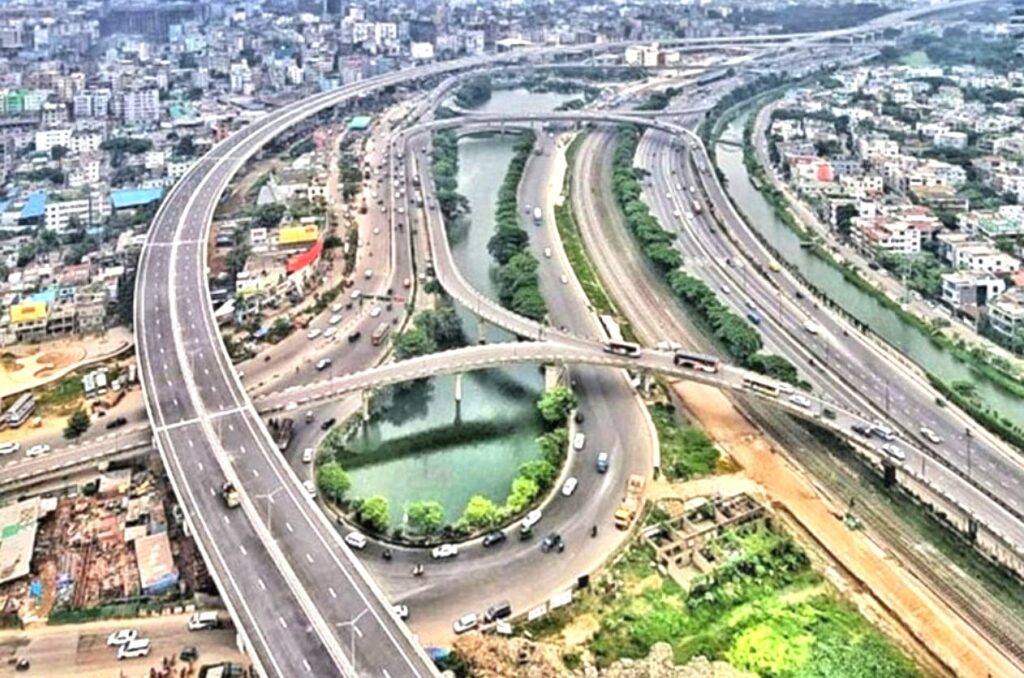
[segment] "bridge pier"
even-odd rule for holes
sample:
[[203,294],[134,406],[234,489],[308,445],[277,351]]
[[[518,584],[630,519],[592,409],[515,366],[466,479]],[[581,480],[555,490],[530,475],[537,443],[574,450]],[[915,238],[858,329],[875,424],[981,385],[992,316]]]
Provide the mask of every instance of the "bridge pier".
[[559,386],[565,386],[568,382],[568,370],[565,365],[559,364],[544,364],[544,389],[547,391]]
[[486,331],[487,325],[485,320],[481,317],[477,315],[477,340],[478,344],[487,344]]
[[370,391],[368,390],[361,391],[362,407],[362,419],[364,424],[369,422],[370,418]]

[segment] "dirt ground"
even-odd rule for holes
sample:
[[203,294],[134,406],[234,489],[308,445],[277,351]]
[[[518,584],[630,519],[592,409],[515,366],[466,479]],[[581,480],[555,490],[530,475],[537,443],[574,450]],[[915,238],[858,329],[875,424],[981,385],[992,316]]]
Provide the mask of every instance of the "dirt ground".
[[15,345],[1,349],[5,359],[0,360],[0,398],[41,386],[62,376],[84,364],[117,353],[131,345],[132,339],[130,331],[126,328],[113,328],[101,336],[69,338],[37,344]]
[[888,608],[889,615],[958,676],[984,678],[1010,678],[1020,675],[1011,663],[977,631],[922,585],[862,532],[851,531],[836,517],[841,511],[829,505],[803,476],[773,449],[769,441],[741,415],[720,390],[693,383],[680,382],[673,385],[675,392],[711,438],[742,467],[748,478],[763,487],[772,501],[787,511],[883,606]]

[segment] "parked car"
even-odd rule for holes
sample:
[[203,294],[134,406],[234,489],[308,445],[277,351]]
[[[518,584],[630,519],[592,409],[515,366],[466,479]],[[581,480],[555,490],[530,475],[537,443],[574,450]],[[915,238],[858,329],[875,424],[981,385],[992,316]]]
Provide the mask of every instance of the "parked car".
[[352,549],[363,550],[367,545],[368,541],[364,534],[357,531],[352,531],[345,535],[344,540]]
[[135,629],[121,629],[110,634],[107,638],[107,646],[120,646],[139,637],[139,632]]
[[461,634],[469,631],[475,628],[478,624],[478,618],[476,613],[469,613],[457,619],[453,624],[453,631],[457,634]]
[[148,639],[140,638],[136,638],[123,644],[118,647],[117,656],[119,660],[136,658],[145,656],[149,654],[152,645]]
[[436,547],[430,552],[433,559],[443,559],[452,558],[458,555],[459,549],[455,544],[447,543]]
[[120,416],[110,421],[106,424],[106,429],[110,430],[118,428],[127,424],[127,420],[124,416]]
[[563,496],[568,497],[572,495],[576,489],[578,485],[578,479],[574,477],[568,477],[562,487],[561,492]]

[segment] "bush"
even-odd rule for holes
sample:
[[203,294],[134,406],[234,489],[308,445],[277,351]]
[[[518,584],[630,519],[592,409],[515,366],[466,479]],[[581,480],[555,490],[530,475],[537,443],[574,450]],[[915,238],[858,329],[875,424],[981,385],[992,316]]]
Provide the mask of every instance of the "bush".
[[351,481],[347,473],[339,463],[332,461],[320,466],[317,470],[317,485],[321,493],[331,500],[337,502],[342,500],[344,494],[351,488]]
[[458,523],[458,528],[472,531],[491,528],[498,524],[503,517],[502,509],[491,500],[481,495],[471,497]]
[[90,419],[87,413],[82,409],[76,409],[67,420],[63,433],[64,439],[76,439],[86,432],[90,426]]
[[379,495],[374,495],[362,501],[358,514],[358,519],[360,523],[377,532],[385,532],[390,524],[390,508],[389,503],[386,497]]
[[436,501],[424,500],[409,503],[406,507],[406,521],[409,526],[416,531],[428,535],[439,531],[444,524],[444,511],[440,503]]
[[551,423],[560,423],[565,421],[569,413],[577,404],[577,399],[575,395],[570,389],[559,386],[548,390],[543,394],[537,404],[538,409],[546,422]]

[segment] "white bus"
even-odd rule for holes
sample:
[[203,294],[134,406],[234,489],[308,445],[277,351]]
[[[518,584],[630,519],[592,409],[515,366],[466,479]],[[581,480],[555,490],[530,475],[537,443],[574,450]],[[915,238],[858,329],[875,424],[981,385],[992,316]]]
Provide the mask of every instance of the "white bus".
[[20,427],[32,414],[35,408],[35,403],[33,395],[29,392],[20,396],[4,415],[6,423],[9,427],[16,428]]

